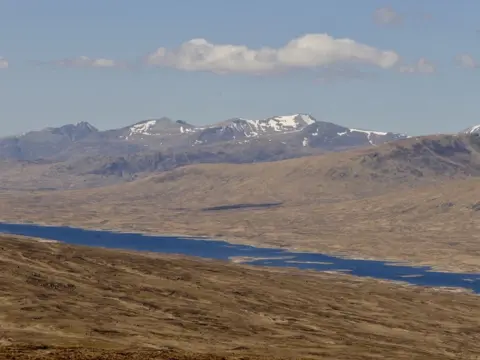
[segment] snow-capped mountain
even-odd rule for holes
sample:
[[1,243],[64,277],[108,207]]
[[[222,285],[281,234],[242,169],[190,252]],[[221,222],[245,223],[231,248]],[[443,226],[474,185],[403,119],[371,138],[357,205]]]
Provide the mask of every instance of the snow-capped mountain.
[[342,126],[333,123],[316,120],[313,116],[305,114],[293,114],[295,115],[276,116],[259,120],[252,120],[236,118],[214,125],[205,127],[195,134],[195,144],[209,144],[226,141],[237,141],[244,143],[257,138],[268,137],[270,140],[281,137],[282,142],[290,142],[294,141],[306,147],[327,147],[325,148],[377,145],[387,142],[408,137],[404,134],[355,129]]
[[275,116],[256,120],[240,118],[233,118],[220,123],[202,128],[196,136],[196,143],[211,143],[221,141],[239,140],[251,138],[256,138],[264,136],[283,134],[291,132],[300,131],[307,126],[318,121],[310,115],[304,114],[295,114],[291,115]]
[[470,127],[462,132],[462,133],[469,134],[480,134],[480,125],[476,125],[471,127]]
[[219,128],[223,130],[232,129],[237,133],[246,137],[252,137],[275,133],[282,133],[300,130],[307,126],[316,122],[317,120],[310,115],[304,114],[292,114],[294,115],[275,116],[264,119],[256,120],[237,118],[231,119],[211,127],[214,128]]
[[247,143],[256,139],[267,138],[271,141],[282,138],[282,142],[297,142],[297,146],[301,144],[305,147],[325,147],[329,148],[337,146],[346,147],[368,145],[378,145],[388,141],[406,138],[406,135],[375,131],[353,129],[327,122],[319,121],[310,114],[297,114],[273,116],[268,118],[255,120],[242,118],[233,118],[216,124],[196,127],[182,120],[172,120],[166,117],[141,121],[122,129],[118,138],[130,141],[147,141],[150,147],[153,140],[158,144],[166,144],[169,137],[171,141],[176,134],[174,144],[178,145],[183,142],[192,144],[193,146],[210,145],[221,142],[230,142]]
[[244,133],[246,137],[258,136],[263,134],[283,132],[297,131],[302,129],[307,126],[316,122],[316,119],[310,115],[304,114],[292,114],[294,115],[274,116],[269,118],[257,120],[244,119],[240,118],[232,119],[221,125],[224,128],[232,127],[236,130]]
[[351,147],[364,146],[370,145],[375,146],[391,141],[407,138],[408,136],[404,134],[400,134],[389,132],[384,132],[349,128],[328,122],[316,122],[304,128],[301,133],[302,139],[302,143],[304,147],[319,147],[327,149]]
[[241,118],[233,118],[213,125],[195,126],[182,120],[173,120],[167,117],[145,120],[122,128],[100,131],[92,125],[86,122],[65,125],[57,128],[47,128],[43,130],[29,132],[20,136],[0,139],[0,158],[23,160],[48,159],[66,159],[85,155],[94,156],[122,156],[144,151],[162,151],[175,149],[177,153],[193,148],[203,148],[215,146],[237,146],[262,148],[262,159],[269,159],[272,154],[278,157],[280,148],[289,148],[287,157],[313,152],[326,151],[334,151],[363,146],[375,146],[386,142],[408,137],[403,134],[355,129],[315,119],[311,114],[280,115],[256,120]]
[[195,130],[194,126],[184,121],[180,120],[175,121],[170,119],[171,118],[164,117],[157,119],[145,120],[137,123],[124,129],[126,133],[124,136],[125,139],[129,139],[133,137],[144,136],[167,135],[171,135],[187,133],[191,132]]

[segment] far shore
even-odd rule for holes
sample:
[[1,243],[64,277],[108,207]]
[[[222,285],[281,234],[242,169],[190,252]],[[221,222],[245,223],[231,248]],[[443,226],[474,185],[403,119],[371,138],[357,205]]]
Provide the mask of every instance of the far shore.
[[35,222],[30,221],[26,222],[15,222],[5,221],[0,219],[0,223],[20,225],[34,225],[49,227],[66,227],[91,231],[104,231],[116,233],[131,234],[135,234],[154,237],[170,237],[197,240],[219,241],[234,245],[244,245],[259,248],[278,249],[286,252],[305,253],[311,253],[340,258],[354,260],[377,261],[388,263],[389,266],[407,266],[413,268],[423,268],[428,267],[427,271],[431,271],[451,273],[480,274],[480,271],[469,270],[445,264],[437,264],[426,261],[419,261],[395,258],[395,257],[378,258],[373,256],[367,256],[356,253],[348,252],[344,250],[338,251],[322,251],[318,249],[302,246],[281,246],[268,243],[259,244],[258,242],[239,237],[231,237],[227,240],[202,234],[193,234],[165,233],[146,229],[127,229],[118,227],[116,228],[87,224],[67,224],[59,222],[58,224],[45,222],[41,221]]

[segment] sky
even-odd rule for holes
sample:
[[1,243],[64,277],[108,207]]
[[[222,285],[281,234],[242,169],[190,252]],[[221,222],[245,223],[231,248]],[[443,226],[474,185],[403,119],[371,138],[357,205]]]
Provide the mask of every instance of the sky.
[[76,1],[54,0],[0,0],[0,137],[46,127],[87,121],[101,129],[117,128],[150,118],[168,117],[187,121],[196,125],[219,122],[232,117],[258,119],[276,115],[307,113],[321,120],[358,128],[407,133],[412,135],[455,132],[480,122],[480,0],[295,0],[230,1],[220,0],[88,0]]

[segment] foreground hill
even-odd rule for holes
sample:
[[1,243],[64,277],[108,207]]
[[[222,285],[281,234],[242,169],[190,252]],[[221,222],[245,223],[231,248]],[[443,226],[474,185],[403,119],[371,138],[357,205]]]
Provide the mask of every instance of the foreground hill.
[[480,305],[476,296],[459,293],[455,294],[333,274],[253,268],[218,262],[152,254],[135,253],[62,245],[0,236],[0,314],[0,359],[219,359],[223,356],[230,358],[269,359],[275,357],[321,359],[468,359],[480,355],[478,336]]
[[380,146],[372,150],[360,150],[258,164],[215,164],[186,166],[123,184],[92,189],[27,193],[0,192],[0,220],[17,222],[30,221],[41,223],[157,233],[171,233],[224,238],[230,241],[259,245],[278,246],[353,256],[410,261],[450,270],[480,271],[480,256],[478,224],[480,191],[478,144],[480,137],[439,136],[405,140]]

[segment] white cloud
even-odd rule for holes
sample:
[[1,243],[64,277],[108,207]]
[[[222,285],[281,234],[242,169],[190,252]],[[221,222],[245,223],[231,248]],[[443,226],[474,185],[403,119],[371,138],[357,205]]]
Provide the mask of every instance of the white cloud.
[[79,56],[81,57],[64,59],[57,61],[52,62],[57,65],[71,67],[92,67],[107,68],[118,67],[121,65],[115,61],[110,59],[98,58],[90,58],[86,56]]
[[148,65],[170,67],[186,71],[207,71],[222,74],[230,73],[263,74],[283,72],[293,69],[310,69],[332,64],[350,62],[367,64],[386,69],[391,68],[396,65],[399,60],[399,55],[393,51],[384,51],[346,38],[342,39],[336,39],[326,34],[307,34],[289,41],[285,46],[278,48],[263,47],[255,50],[244,45],[220,44],[213,44],[204,39],[193,39],[182,44],[178,48],[170,49],[162,47],[147,56],[145,60]]
[[462,67],[467,69],[471,69],[480,68],[480,64],[471,55],[467,54],[461,54],[456,57],[456,62]]
[[436,68],[435,64],[434,64],[425,58],[420,58],[415,64],[411,65],[403,65],[399,67],[399,71],[403,73],[420,73],[429,74],[434,73],[436,72]]
[[398,25],[403,23],[404,17],[390,7],[383,7],[375,10],[373,14],[373,19],[376,24],[381,25]]
[[0,69],[7,69],[9,67],[9,63],[8,60],[2,57],[0,57]]

